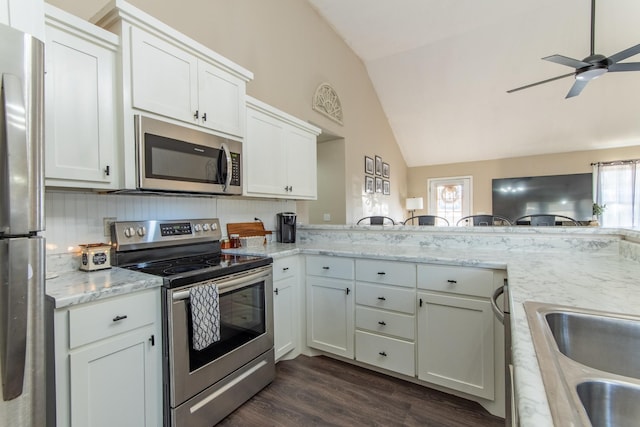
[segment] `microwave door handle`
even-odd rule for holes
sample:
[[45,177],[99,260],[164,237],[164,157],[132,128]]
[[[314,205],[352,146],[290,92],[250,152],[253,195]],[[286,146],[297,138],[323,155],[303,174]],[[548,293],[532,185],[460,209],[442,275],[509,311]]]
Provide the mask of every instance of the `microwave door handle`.
[[223,187],[223,192],[226,192],[230,184],[232,176],[232,167],[231,154],[229,149],[226,143],[222,143],[221,148],[224,153],[226,164],[226,174],[225,181]]
[[5,218],[9,222],[0,226],[9,228],[9,234],[24,234],[28,232],[29,188],[29,182],[27,126],[25,103],[22,94],[22,85],[19,77],[12,74],[2,74],[2,121],[5,129],[0,129],[6,136],[5,147],[8,160],[5,175],[1,180],[9,185],[5,185],[7,197],[4,202],[8,204],[7,212],[9,217]]

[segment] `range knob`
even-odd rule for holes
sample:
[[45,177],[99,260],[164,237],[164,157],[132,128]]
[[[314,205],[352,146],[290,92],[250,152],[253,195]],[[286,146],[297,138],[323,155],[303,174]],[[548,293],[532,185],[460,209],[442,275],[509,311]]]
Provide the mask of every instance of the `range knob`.
[[209,224],[205,223],[204,225],[203,223],[203,231],[205,231],[205,232],[209,231],[210,227]]
[[213,231],[217,230],[218,226],[217,228],[217,223],[211,223],[210,226],[212,231]]
[[194,229],[195,232],[199,232],[203,230],[202,229],[201,224],[195,224]]
[[133,227],[128,227],[124,229],[124,235],[128,238],[135,236],[136,232],[135,228]]
[[146,235],[146,228],[144,226],[137,228],[137,232],[138,236],[142,237]]

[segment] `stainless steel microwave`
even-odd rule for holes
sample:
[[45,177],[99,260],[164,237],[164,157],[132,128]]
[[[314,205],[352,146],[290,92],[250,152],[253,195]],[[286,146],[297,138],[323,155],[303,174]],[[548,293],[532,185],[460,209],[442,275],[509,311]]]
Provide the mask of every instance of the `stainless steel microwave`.
[[242,146],[241,142],[233,140],[140,115],[134,115],[137,155],[137,188],[143,190],[238,195],[242,194],[242,171],[241,166]]

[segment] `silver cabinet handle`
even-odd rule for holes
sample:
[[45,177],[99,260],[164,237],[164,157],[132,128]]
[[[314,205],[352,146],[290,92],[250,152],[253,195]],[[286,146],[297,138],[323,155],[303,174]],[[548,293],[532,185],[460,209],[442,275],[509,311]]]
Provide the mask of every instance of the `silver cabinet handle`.
[[[490,301],[491,303],[492,310],[497,319],[502,323],[504,323],[504,312],[498,307],[497,303],[497,299],[500,295],[504,293],[504,286],[501,286],[495,290],[492,296]],[[504,304],[508,303],[505,300]]]

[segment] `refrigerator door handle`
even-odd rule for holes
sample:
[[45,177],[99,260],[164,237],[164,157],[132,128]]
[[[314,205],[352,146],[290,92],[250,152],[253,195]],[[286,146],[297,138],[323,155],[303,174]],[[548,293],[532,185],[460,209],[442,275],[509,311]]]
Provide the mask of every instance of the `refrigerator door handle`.
[[[9,197],[3,201],[9,205],[4,207],[8,215],[8,224],[1,224],[1,226],[8,226],[12,229],[24,233],[28,228],[29,217],[25,214],[29,211],[29,185],[28,154],[27,113],[22,92],[22,82],[18,76],[6,73],[2,77],[2,111],[2,121],[4,129],[0,129],[6,136],[6,154],[8,159],[5,180],[9,184],[6,188]],[[13,231],[8,232],[14,235]]]
[[22,395],[25,373],[28,318],[28,293],[30,276],[34,274],[29,263],[29,239],[25,238],[9,239],[0,248],[0,259],[6,260],[7,264],[0,270],[5,272],[1,285],[0,294],[1,314],[2,318],[0,322],[2,326],[0,344],[0,354],[2,366],[2,377],[3,397],[6,402]]

